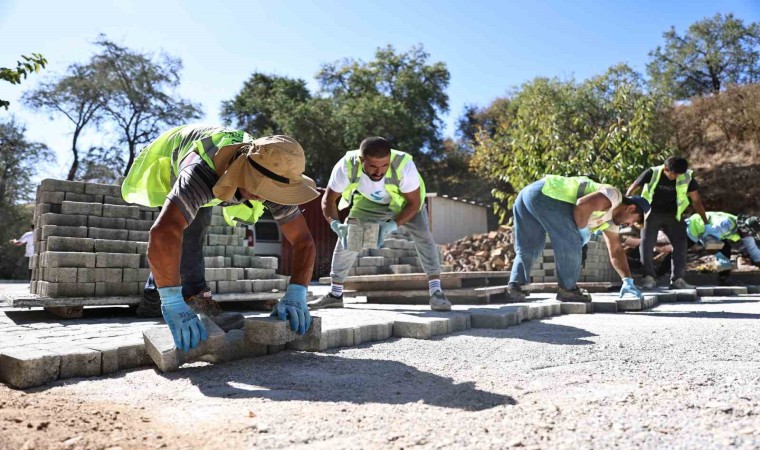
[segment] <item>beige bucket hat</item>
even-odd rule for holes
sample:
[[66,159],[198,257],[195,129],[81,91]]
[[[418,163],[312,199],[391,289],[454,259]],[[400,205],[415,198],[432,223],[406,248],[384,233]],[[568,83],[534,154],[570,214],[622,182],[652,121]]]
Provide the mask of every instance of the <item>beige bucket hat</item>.
[[220,178],[212,189],[215,197],[224,201],[229,201],[233,199],[238,188],[242,188],[255,195],[278,204],[287,205],[295,205],[308,202],[319,196],[314,180],[304,175],[305,165],[305,156],[303,148],[294,138],[283,135],[261,137],[251,143],[222,147],[213,158]]

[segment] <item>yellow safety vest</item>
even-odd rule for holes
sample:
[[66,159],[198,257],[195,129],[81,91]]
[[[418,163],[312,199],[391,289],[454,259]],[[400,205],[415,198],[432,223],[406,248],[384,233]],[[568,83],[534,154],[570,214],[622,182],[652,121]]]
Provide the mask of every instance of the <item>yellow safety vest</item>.
[[[729,240],[733,242],[737,242],[742,238],[738,233],[738,220],[737,216],[723,212],[707,212],[706,215],[711,225],[715,227],[724,221],[728,221],[730,224],[730,228],[722,233],[719,237],[720,240]],[[703,220],[697,213],[688,218],[687,230],[694,236],[698,238],[701,237],[705,230],[705,225]]]
[[[596,182],[585,176],[568,177],[553,175],[548,175],[544,177],[544,185],[542,189],[542,193],[547,196],[554,199],[575,205],[578,199],[584,196],[595,192],[600,188],[601,184]],[[593,232],[606,230],[612,225],[607,221],[596,227],[589,230]],[[593,211],[590,220],[598,219],[605,215],[607,211]]]
[[[687,170],[687,172],[678,176],[676,180],[677,208],[676,219],[680,221],[683,213],[687,208],[689,206],[688,187],[693,177],[693,170]],[[652,177],[649,183],[644,183],[642,196],[651,204],[653,199],[655,189],[658,184],[665,166],[661,165],[652,168]]]
[[[401,172],[405,165],[412,161],[412,156],[404,152],[391,149],[391,161],[388,169],[385,175],[385,182],[384,186],[391,198],[389,207],[393,212],[398,213],[406,206],[407,202],[400,190]],[[360,177],[362,173],[362,166],[360,158],[360,150],[354,150],[346,153],[346,167],[348,175],[349,184],[342,194],[342,197],[339,203],[339,209],[345,209],[350,204],[352,196],[358,187]],[[421,176],[419,178],[420,184],[421,210],[424,205],[425,195],[426,191],[424,182]],[[359,192],[355,195],[361,195]]]
[[[122,185],[122,197],[126,202],[151,207],[157,207],[163,205],[179,173],[179,163],[191,152],[196,152],[212,169],[216,170],[213,157],[219,148],[229,145],[252,142],[253,138],[245,132],[218,127],[197,125],[185,125],[169,130],[147,145],[136,158]],[[264,204],[259,201],[251,201],[246,204],[224,206],[223,213],[225,220],[231,227],[237,222],[254,224],[264,212]],[[208,207],[220,204],[221,200],[215,199],[203,206]]]

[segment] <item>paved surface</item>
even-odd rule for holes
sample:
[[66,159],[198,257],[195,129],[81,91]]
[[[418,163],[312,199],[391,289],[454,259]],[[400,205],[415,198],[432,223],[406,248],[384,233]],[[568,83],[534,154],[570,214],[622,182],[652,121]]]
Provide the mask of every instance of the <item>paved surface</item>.
[[[99,378],[62,380],[30,392],[11,406],[19,411],[33,407],[37,422],[0,421],[0,442],[29,443],[72,448],[138,447],[257,448],[309,447],[318,448],[502,448],[511,446],[529,448],[759,448],[760,436],[760,295],[709,297],[700,302],[661,305],[650,311],[619,314],[565,315],[499,330],[473,329],[429,340],[397,339],[316,353],[290,351],[213,366],[201,362],[164,376],[153,369],[138,369]],[[51,408],[45,420],[45,404],[78,405],[74,411],[104,411],[122,418],[110,424],[104,440],[98,440],[103,431],[69,425],[55,428],[73,408]],[[16,325],[36,329],[41,324]],[[69,338],[78,339],[75,326]]]

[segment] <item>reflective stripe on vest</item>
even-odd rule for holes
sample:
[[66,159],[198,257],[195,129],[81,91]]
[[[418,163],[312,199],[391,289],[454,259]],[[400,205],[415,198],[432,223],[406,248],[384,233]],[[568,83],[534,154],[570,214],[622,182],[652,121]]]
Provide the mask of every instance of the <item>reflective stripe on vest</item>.
[[738,233],[738,220],[737,216],[723,212],[707,212],[706,214],[710,223],[714,228],[724,221],[728,221],[731,225],[730,229],[720,235],[720,240],[729,240],[733,242],[740,241],[741,237]]
[[[680,221],[683,213],[689,205],[690,201],[688,195],[688,187],[693,177],[693,171],[688,169],[685,174],[678,175],[676,182],[677,206],[676,219]],[[649,183],[645,183],[642,191],[642,195],[651,205],[653,198],[655,189],[660,180],[664,166],[660,165],[661,166],[652,167],[652,177]]]
[[[401,171],[406,164],[412,161],[412,157],[407,153],[391,149],[391,160],[387,171],[384,178],[384,188],[391,198],[389,207],[393,212],[398,213],[406,206],[407,202],[400,191]],[[358,187],[362,171],[359,150],[354,150],[346,153],[346,168],[349,175],[349,184],[343,192],[338,206],[341,210],[346,208],[350,203],[353,195]],[[425,186],[422,177],[419,177],[421,202],[420,211],[424,205],[425,195]],[[355,195],[361,195],[359,192]]]

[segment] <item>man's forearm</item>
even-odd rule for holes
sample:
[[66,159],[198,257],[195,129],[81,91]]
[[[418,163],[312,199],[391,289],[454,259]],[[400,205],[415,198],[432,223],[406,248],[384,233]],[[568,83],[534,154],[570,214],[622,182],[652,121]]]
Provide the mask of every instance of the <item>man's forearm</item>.
[[291,283],[308,286],[312,276],[312,272],[316,257],[316,248],[312,239],[310,239],[295,243],[293,250],[293,258],[291,266]]
[[626,196],[631,196],[635,194],[639,189],[640,188],[637,183],[633,183],[628,189],[626,193]]
[[394,220],[399,227],[406,223],[413,219],[418,212],[420,205],[418,204],[407,203],[407,205],[395,216]]
[[622,246],[614,251],[610,251],[610,260],[613,267],[620,276],[622,278],[630,278],[631,276],[630,268],[629,267],[626,254]]
[[174,230],[167,231],[158,229],[151,229],[147,254],[149,264],[157,287],[166,287],[177,286],[181,285],[180,270],[181,254],[183,234],[181,229],[178,233]]

